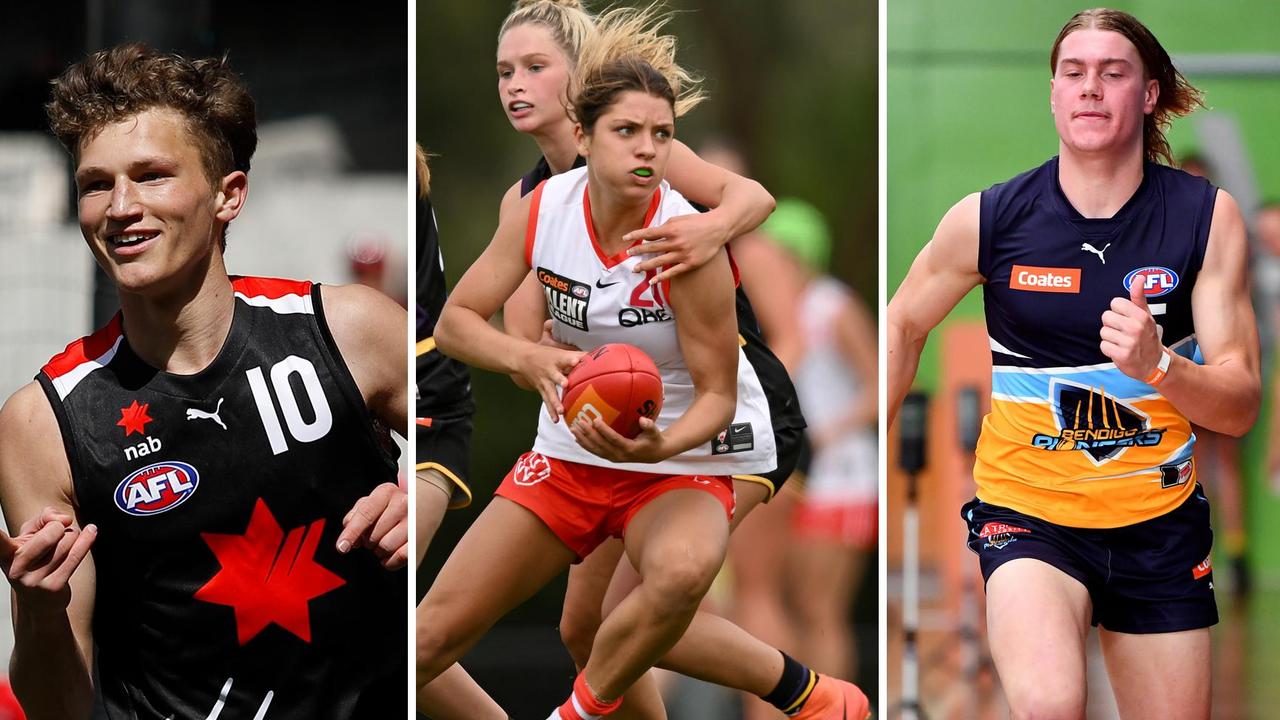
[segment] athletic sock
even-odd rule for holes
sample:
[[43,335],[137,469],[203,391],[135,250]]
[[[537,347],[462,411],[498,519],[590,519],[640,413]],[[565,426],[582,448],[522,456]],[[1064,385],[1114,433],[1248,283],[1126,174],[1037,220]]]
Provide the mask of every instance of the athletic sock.
[[615,711],[621,705],[622,697],[607,703],[597,698],[595,694],[587,685],[583,674],[579,673],[574,683],[572,692],[568,700],[555,711],[548,720],[597,720]]
[[783,658],[784,666],[780,680],[771,692],[760,697],[790,717],[802,710],[809,698],[817,681],[817,674],[785,653],[779,651]]

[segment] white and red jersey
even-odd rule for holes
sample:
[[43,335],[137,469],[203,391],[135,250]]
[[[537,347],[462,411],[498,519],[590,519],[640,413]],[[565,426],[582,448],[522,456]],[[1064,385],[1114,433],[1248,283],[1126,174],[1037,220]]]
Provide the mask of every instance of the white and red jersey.
[[[795,385],[811,433],[822,433],[826,427],[845,417],[864,392],[875,392],[874,387],[864,387],[852,373],[837,343],[836,323],[841,311],[855,301],[846,287],[834,278],[819,277],[809,283],[802,294],[799,307],[805,354],[795,372]],[[815,451],[806,480],[805,489],[806,500],[810,502],[874,502],[878,493],[877,443],[874,429],[865,428],[850,430]]]
[[[650,287],[648,275],[634,271],[643,256],[605,255],[596,238],[591,220],[586,167],[551,177],[533,191],[524,254],[543,288],[555,339],[589,351],[606,343],[627,343],[643,349],[657,364],[666,397],[656,425],[663,430],[686,412],[694,398],[694,386],[679,345],[675,323],[678,319],[669,302],[666,283]],[[547,456],[578,463],[652,473],[719,475],[766,473],[776,467],[776,450],[769,408],[758,377],[739,347],[736,413],[730,426],[706,444],[656,464],[614,464],[579,447],[564,422],[552,423],[545,412],[541,413],[534,450]],[[660,225],[672,217],[698,212],[664,180],[655,192],[645,219],[645,227]]]

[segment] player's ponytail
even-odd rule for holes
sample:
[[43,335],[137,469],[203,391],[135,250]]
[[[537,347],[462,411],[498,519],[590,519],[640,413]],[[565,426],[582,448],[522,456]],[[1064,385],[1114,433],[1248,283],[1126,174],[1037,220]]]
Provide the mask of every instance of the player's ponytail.
[[679,117],[701,102],[704,96],[699,87],[701,80],[676,62],[676,37],[660,32],[671,19],[670,13],[662,13],[656,4],[642,9],[620,8],[608,11],[597,20],[596,28],[582,49],[576,74],[571,82],[569,111],[572,119],[590,133],[599,116],[611,105],[618,94],[631,89],[666,99],[671,105],[675,116]]
[[430,171],[427,159],[427,155],[419,143],[416,147],[416,165],[418,192],[420,198],[426,197],[429,191],[430,179]]

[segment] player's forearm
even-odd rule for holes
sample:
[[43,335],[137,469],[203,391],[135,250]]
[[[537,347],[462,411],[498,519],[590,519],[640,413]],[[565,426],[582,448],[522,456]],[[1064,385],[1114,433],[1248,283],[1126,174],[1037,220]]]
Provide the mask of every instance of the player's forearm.
[[1200,365],[1175,354],[1165,377],[1157,390],[1192,423],[1214,431],[1238,437],[1244,435],[1253,425],[1258,415],[1261,395],[1260,379],[1256,371],[1245,367],[1245,363],[1227,362],[1216,365]]
[[910,332],[904,324],[895,318],[891,308],[886,326],[886,354],[888,369],[887,381],[888,405],[887,409],[888,419],[887,427],[891,427],[918,371],[919,359],[928,335]]
[[726,183],[721,201],[715,208],[708,213],[708,217],[714,217],[723,227],[725,242],[754,230],[764,222],[775,207],[775,199],[761,184],[751,179],[735,176]]
[[15,644],[10,663],[11,685],[29,720],[73,720],[89,718],[92,707],[93,690],[89,665],[82,653],[66,614],[41,614],[25,612],[15,595],[14,627]]
[[712,390],[696,392],[695,398],[686,412],[663,432],[665,459],[693,449],[712,440],[718,433],[726,428],[732,423],[736,406],[736,384],[726,390]]
[[472,366],[501,373],[512,375],[519,373],[517,358],[531,345],[529,341],[509,335],[495,328],[475,311],[462,306],[446,305],[436,328],[435,336],[438,349],[446,355]]

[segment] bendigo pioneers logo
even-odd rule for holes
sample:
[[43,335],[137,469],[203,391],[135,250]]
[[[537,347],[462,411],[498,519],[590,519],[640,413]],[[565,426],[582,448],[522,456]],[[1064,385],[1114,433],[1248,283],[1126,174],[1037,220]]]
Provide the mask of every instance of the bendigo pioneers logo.
[[554,319],[571,327],[588,332],[587,313],[591,291],[591,286],[560,275],[541,267],[536,270],[537,278],[543,287],[549,312]]
[[1060,431],[1057,436],[1037,433],[1032,440],[1033,446],[1048,450],[1076,450],[1084,452],[1095,464],[1100,465],[1115,458],[1126,448],[1134,446],[1155,446],[1161,442],[1165,429],[1153,429],[1149,427],[1149,418],[1138,410],[1106,394],[1105,389],[1089,387],[1055,379],[1051,381],[1050,394],[1053,399],[1052,405]]

